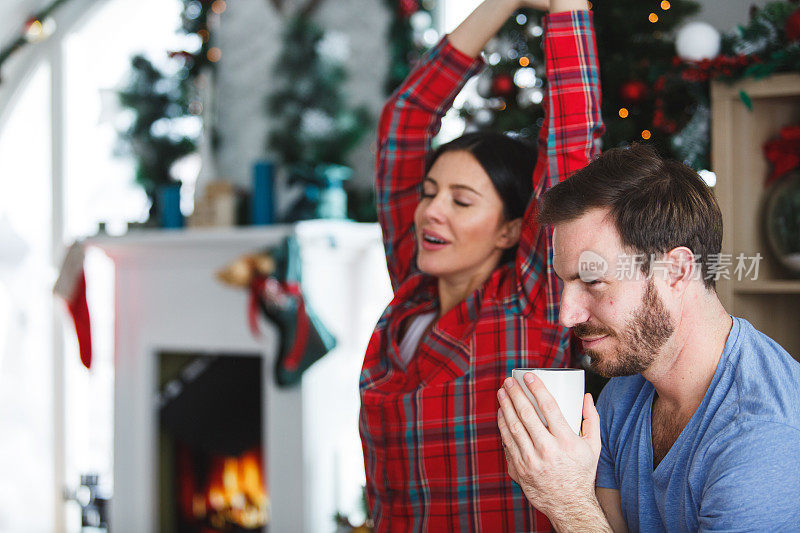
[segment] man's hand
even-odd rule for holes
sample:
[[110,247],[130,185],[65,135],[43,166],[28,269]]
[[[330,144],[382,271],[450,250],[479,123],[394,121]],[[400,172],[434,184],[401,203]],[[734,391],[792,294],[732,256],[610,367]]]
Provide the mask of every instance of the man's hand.
[[544,425],[518,383],[509,377],[498,392],[499,403],[498,420],[506,457],[509,475],[519,484],[530,503],[548,516],[558,530],[576,530],[611,531],[595,496],[594,481],[601,447],[599,418],[590,394],[584,395],[582,436],[576,435],[569,426],[557,404],[540,379],[531,373],[525,373],[525,380],[547,422],[548,428]]

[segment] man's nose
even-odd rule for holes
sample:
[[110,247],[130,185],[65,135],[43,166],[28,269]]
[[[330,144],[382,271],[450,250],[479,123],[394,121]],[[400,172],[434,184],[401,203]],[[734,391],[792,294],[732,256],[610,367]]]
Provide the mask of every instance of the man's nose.
[[565,285],[562,293],[559,316],[559,321],[564,327],[571,328],[578,324],[588,321],[589,315],[588,311],[578,288],[573,286]]

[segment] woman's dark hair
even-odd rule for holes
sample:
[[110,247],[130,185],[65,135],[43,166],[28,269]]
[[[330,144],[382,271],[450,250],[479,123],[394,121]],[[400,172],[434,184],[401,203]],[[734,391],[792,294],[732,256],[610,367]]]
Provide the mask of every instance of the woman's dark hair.
[[[475,132],[466,134],[454,140],[440,146],[428,156],[425,168],[426,175],[441,155],[449,152],[462,151],[470,153],[477,161],[488,175],[504,206],[504,216],[506,220],[513,220],[523,216],[533,194],[533,173],[537,158],[537,151],[531,143],[496,132]],[[504,252],[500,263],[504,263],[514,259],[517,247],[515,246]]]

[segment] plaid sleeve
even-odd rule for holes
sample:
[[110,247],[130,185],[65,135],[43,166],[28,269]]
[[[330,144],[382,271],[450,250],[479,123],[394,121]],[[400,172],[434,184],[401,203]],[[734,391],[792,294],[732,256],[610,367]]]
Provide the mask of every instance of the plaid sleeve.
[[456,49],[444,37],[419,63],[384,106],[379,121],[375,193],[379,220],[382,230],[387,263],[392,285],[395,290],[412,271],[415,259],[416,244],[413,232],[413,215],[419,199],[419,187],[423,176],[426,156],[430,148],[432,138],[439,132],[441,120],[468,79],[483,66],[483,61],[465,55]]
[[552,229],[540,228],[536,220],[539,200],[545,191],[588,163],[597,153],[597,140],[602,134],[600,74],[597,59],[592,13],[587,10],[550,14],[545,19],[545,32],[544,49],[546,72],[549,85],[545,101],[545,121],[540,131],[538,160],[534,173],[534,199],[527,209],[517,257],[517,268],[522,291],[527,300],[526,307],[530,310],[546,298],[548,320],[553,323],[557,322],[560,287],[552,269]]

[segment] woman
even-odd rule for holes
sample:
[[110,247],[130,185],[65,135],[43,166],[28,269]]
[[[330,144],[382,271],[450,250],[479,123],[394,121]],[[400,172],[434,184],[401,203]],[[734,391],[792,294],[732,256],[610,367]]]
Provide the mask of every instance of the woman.
[[[450,36],[445,38],[426,56],[387,103],[380,118],[376,192],[394,298],[382,316],[371,339],[362,369],[360,428],[364,452],[370,513],[378,531],[539,531],[551,529],[544,515],[532,510],[519,489],[508,477],[496,420],[496,391],[514,367],[568,366],[568,332],[557,324],[559,286],[551,268],[550,233],[535,223],[536,202],[528,200],[586,164],[594,152],[594,140],[601,134],[599,74],[590,14],[585,0],[485,0]],[[438,131],[442,117],[466,81],[483,66],[478,57],[484,45],[520,7],[551,8],[546,21],[545,58],[550,90],[545,102],[547,118],[541,132],[538,156],[523,144],[500,135],[472,134],[451,143],[430,154],[430,141]]]

